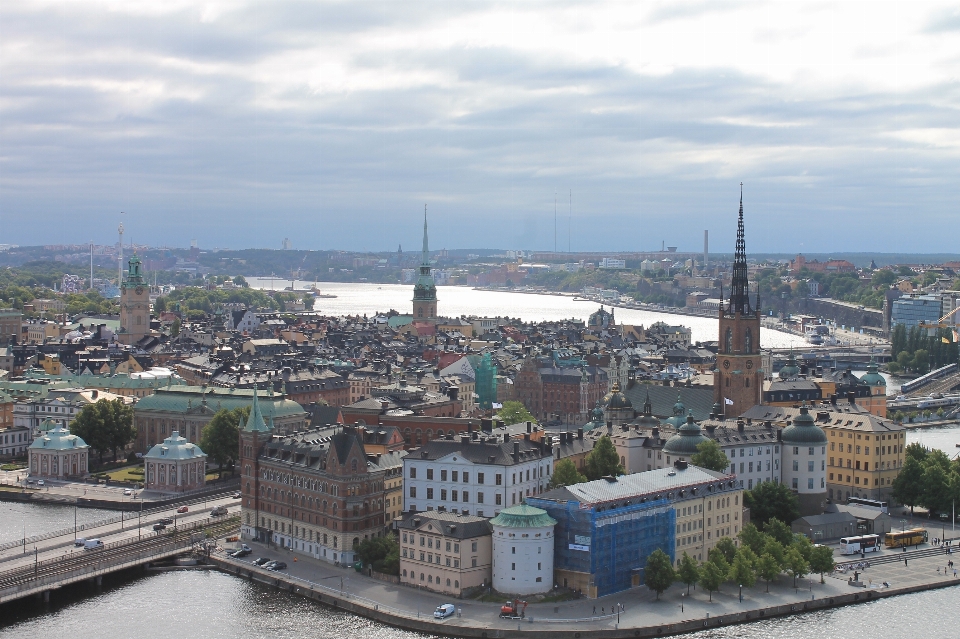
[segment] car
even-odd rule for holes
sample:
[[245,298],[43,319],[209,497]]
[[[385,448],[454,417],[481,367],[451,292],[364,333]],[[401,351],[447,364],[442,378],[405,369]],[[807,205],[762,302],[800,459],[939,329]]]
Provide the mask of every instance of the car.
[[434,617],[438,619],[443,619],[451,616],[455,614],[456,610],[455,606],[449,603],[445,603],[437,607],[434,613]]
[[241,492],[237,491],[238,492],[233,493],[232,497],[235,499],[240,499],[241,497]]
[[264,566],[269,570],[274,571],[278,571],[283,570],[287,568],[287,564],[282,561],[274,561]]
[[125,496],[130,496],[134,494],[133,490],[131,489],[124,489],[123,494]]
[[165,525],[172,525],[175,521],[171,518],[163,518],[159,520],[159,523]]
[[74,542],[74,546],[76,547],[80,547],[85,545],[87,539],[83,538],[76,538]]
[[189,510],[188,506],[182,506],[178,508],[176,512],[181,514],[183,513],[187,513]]
[[95,550],[104,548],[103,542],[99,539],[87,539],[84,543],[84,550]]
[[258,558],[252,562],[253,564],[259,566],[263,566],[273,561],[269,558],[265,557],[261,557],[259,558]]
[[43,479],[39,479],[38,481],[37,479],[37,485],[40,486],[44,486],[45,484],[44,480]]
[[252,554],[252,549],[244,547],[230,554],[231,557],[237,558],[244,557]]
[[217,517],[224,516],[228,514],[228,510],[225,506],[217,506],[211,510],[210,515],[212,517]]
[[158,532],[166,529],[166,525],[162,523],[158,523],[153,525],[153,530]]

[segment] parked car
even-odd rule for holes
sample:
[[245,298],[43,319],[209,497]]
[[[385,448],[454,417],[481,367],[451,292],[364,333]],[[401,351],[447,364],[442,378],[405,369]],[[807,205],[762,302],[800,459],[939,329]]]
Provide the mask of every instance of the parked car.
[[159,520],[159,523],[165,525],[172,525],[175,521],[171,518],[163,518]]
[[449,617],[455,614],[456,609],[454,605],[449,603],[445,603],[437,607],[434,614],[434,618],[443,619]]
[[233,498],[236,499],[240,499],[241,497],[241,493],[242,492],[238,491],[233,494]]
[[241,549],[237,550],[229,555],[235,558],[245,557],[252,554],[252,550],[247,547],[242,547]]
[[179,507],[176,512],[179,513],[187,513],[189,510],[188,506],[184,505],[184,506]]
[[44,480],[43,479],[39,479],[38,481],[37,479],[37,485],[40,486],[44,486],[45,484]]
[[124,489],[123,494],[125,496],[132,496],[134,493],[135,492],[131,489]]
[[158,532],[166,529],[166,525],[162,523],[158,523],[153,526],[153,530]]
[[259,566],[263,566],[272,561],[270,558],[265,557],[261,557],[259,558],[258,558],[252,562],[253,564]]
[[224,516],[228,514],[228,509],[224,506],[220,505],[212,509],[210,515],[213,517],[217,517]]
[[287,568],[287,564],[282,561],[274,561],[264,566],[269,570],[274,571],[278,571],[283,570]]

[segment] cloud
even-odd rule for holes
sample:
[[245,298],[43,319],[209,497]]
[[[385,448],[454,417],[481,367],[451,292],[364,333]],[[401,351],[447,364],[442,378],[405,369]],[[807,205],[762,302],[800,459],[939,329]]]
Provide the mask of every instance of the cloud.
[[298,3],[54,3],[29,1],[0,4],[0,243],[110,241],[122,210],[134,239],[151,244],[278,247],[285,236],[302,248],[394,249],[397,242],[415,247],[423,202],[430,203],[431,236],[439,247],[553,248],[554,192],[563,206],[573,190],[570,242],[575,250],[656,248],[664,242],[697,251],[708,228],[716,251],[732,243],[740,181],[745,182],[749,245],[759,251],[823,250],[889,250],[892,228],[897,228],[897,250],[953,250],[948,234],[930,234],[925,229],[950,219],[958,193],[955,60],[960,56],[960,41],[930,24],[947,24],[947,5],[905,15],[886,4],[870,10],[840,4],[676,3]]

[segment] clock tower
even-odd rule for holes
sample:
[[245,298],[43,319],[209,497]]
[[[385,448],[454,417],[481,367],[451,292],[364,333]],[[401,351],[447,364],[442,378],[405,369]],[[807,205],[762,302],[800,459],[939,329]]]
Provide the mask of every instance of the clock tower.
[[757,308],[751,308],[745,251],[742,194],[742,189],[741,194],[731,294],[727,304],[721,303],[719,314],[719,348],[714,376],[714,387],[715,401],[724,407],[724,415],[730,417],[739,416],[755,405],[761,404],[763,376],[759,343],[760,323],[759,294],[757,298]]
[[133,254],[128,263],[128,272],[126,278],[121,284],[120,309],[120,327],[117,340],[126,345],[134,344],[149,333],[150,315],[149,288],[146,284],[143,277],[140,258]]

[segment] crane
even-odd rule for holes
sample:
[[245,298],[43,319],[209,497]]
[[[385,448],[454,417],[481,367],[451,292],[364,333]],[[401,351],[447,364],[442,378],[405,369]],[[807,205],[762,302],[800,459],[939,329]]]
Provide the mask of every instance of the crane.
[[[935,323],[931,323],[929,324],[922,321],[920,323],[920,327],[923,328],[928,329],[928,334],[932,334],[932,331],[939,328],[955,328],[954,324],[947,323],[948,318],[949,319],[960,310],[960,304],[951,311],[942,317]],[[954,329],[954,341],[957,341],[957,331]]]

